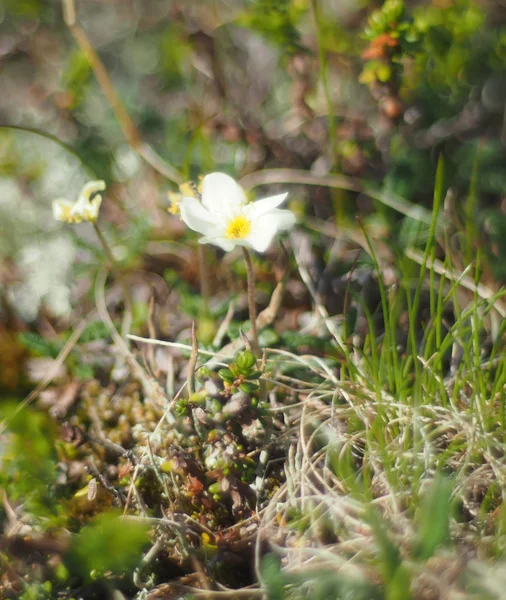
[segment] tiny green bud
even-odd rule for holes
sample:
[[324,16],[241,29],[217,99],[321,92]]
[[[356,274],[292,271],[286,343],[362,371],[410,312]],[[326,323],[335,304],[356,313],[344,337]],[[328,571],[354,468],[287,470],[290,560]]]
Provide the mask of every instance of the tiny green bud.
[[207,396],[207,392],[206,390],[202,390],[198,392],[196,392],[190,397],[189,401],[193,404],[203,404],[205,401]]
[[202,380],[211,376],[211,372],[209,368],[205,366],[203,366],[196,372],[197,379]]
[[211,484],[208,489],[209,491],[213,496],[219,494],[221,491],[221,487],[219,482],[215,482]]
[[67,581],[69,577],[69,571],[65,566],[63,563],[58,563],[55,568],[55,575],[56,579],[62,582]]
[[256,359],[252,352],[246,350],[240,354],[237,358],[237,365],[241,371],[245,371],[248,372],[250,368],[256,364]]

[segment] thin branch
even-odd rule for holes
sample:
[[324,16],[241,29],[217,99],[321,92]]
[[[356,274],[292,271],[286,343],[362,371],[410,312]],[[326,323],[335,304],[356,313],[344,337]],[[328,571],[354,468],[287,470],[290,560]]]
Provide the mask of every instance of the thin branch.
[[[159,407],[165,404],[165,400],[163,392],[158,383],[155,379],[150,379],[138,363],[129,348],[126,342],[117,331],[107,309],[107,305],[105,301],[105,284],[108,273],[108,269],[101,269],[97,276],[95,286],[95,297],[97,309],[100,317],[107,329],[116,347],[121,354],[132,371],[133,375],[141,382],[145,396],[153,402],[155,406]],[[131,337],[127,335],[127,340]]]
[[197,363],[198,355],[198,342],[196,330],[195,322],[192,322],[192,330],[191,334],[192,344],[192,349],[190,359],[188,365],[187,390],[189,399],[195,391],[195,371]]
[[216,334],[212,342],[212,346],[216,347],[220,346],[224,337],[226,334],[229,326],[232,321],[234,314],[235,306],[235,302],[231,301],[228,308],[227,313],[225,317],[220,325]]
[[160,157],[152,147],[141,139],[139,132],[120,98],[116,92],[106,69],[100,58],[88,39],[85,32],[77,22],[75,0],[62,0],[64,20],[81,50],[86,57],[93,72],[117,119],[128,143],[152,168],[176,184],[183,184],[184,178],[181,173]]

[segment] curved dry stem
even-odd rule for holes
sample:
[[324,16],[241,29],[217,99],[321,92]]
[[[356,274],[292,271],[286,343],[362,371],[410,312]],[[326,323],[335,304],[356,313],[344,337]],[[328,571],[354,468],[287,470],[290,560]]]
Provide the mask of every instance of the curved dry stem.
[[145,396],[154,403],[157,407],[164,403],[164,394],[157,381],[149,378],[141,367],[128,347],[125,341],[117,331],[109,314],[105,300],[105,285],[108,274],[108,269],[101,269],[97,276],[95,286],[95,297],[98,313],[118,350],[130,368],[134,376],[141,382]]
[[78,23],[75,5],[75,0],[62,0],[64,19],[79,47],[86,57],[95,76],[115,115],[122,129],[128,143],[136,153],[140,156],[155,170],[171,181],[177,184],[183,183],[184,176],[171,165],[161,158],[149,144],[141,140],[139,132],[114,88],[108,73],[100,58],[88,39],[85,32]]
[[129,288],[121,269],[117,265],[111,250],[102,232],[97,223],[92,223],[92,224],[106,256],[110,264],[110,268],[120,284],[123,292],[125,305],[124,310],[121,333],[124,340],[127,341],[132,321],[132,313],[133,303]]
[[241,187],[249,189],[262,185],[278,183],[300,185],[314,185],[347,190],[362,193],[411,218],[430,225],[432,221],[432,213],[424,208],[413,204],[401,197],[391,194],[385,194],[368,186],[360,180],[338,175],[317,176],[307,171],[287,168],[285,169],[267,169],[250,173],[240,180]]

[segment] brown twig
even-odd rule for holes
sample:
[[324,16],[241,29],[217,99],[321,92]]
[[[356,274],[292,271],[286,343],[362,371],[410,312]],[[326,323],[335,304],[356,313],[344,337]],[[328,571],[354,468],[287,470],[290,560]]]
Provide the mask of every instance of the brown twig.
[[98,274],[95,285],[95,298],[98,312],[101,319],[108,330],[116,347],[121,354],[132,371],[132,374],[141,382],[145,396],[158,408],[165,403],[164,394],[158,383],[155,379],[150,379],[138,363],[129,348],[125,341],[117,331],[107,309],[104,290],[108,273],[107,269],[101,269]]
[[[150,297],[148,310],[147,325],[149,335],[152,339],[156,339],[156,331],[154,321],[155,296],[153,295]],[[157,373],[158,369],[157,368],[154,349],[152,346],[148,346],[147,351],[147,360],[152,373],[154,377],[158,377],[159,373]]]
[[113,496],[113,501],[115,505],[119,507],[124,506],[126,502],[126,498],[122,492],[113,485],[111,483],[105,475],[101,473],[94,461],[93,456],[90,456],[86,469],[95,479],[99,481],[102,486]]
[[188,365],[187,390],[189,399],[192,396],[195,390],[195,370],[198,358],[198,342],[196,330],[195,322],[192,322],[192,331],[191,335],[192,343],[192,349],[190,359]]
[[86,57],[93,72],[117,119],[128,143],[153,169],[177,184],[183,183],[184,179],[181,173],[161,158],[152,147],[141,139],[139,132],[114,88],[108,73],[103,63],[88,39],[85,32],[77,22],[77,17],[75,5],[75,0],[62,0],[64,20],[81,50]]

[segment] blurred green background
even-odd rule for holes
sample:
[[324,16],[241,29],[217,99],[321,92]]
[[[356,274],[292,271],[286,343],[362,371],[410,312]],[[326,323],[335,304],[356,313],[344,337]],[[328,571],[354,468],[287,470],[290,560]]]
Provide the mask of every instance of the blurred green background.
[[[301,168],[315,175],[342,174],[359,186],[367,186],[430,207],[438,154],[445,154],[447,184],[453,192],[445,208],[456,232],[465,220],[484,236],[494,278],[505,279],[505,209],[506,8],[501,2],[461,0],[364,2],[325,0],[184,0],[93,0],[76,3],[78,41],[64,22],[62,4],[56,0],[2,0],[1,5],[0,82],[0,285],[2,349],[9,355],[9,332],[34,322],[43,314],[66,319],[82,299],[84,277],[96,251],[94,238],[85,224],[72,229],[52,220],[50,204],[55,197],[75,198],[85,180],[103,178],[107,181],[109,199],[102,213],[121,257],[134,262],[147,251],[147,244],[182,236],[179,220],[166,213],[168,191],[177,189],[173,182],[149,166],[131,146],[82,45],[83,35],[95,49],[140,138],[186,180],[216,169],[240,176],[266,168]],[[338,193],[315,187],[294,197],[305,216],[350,223],[355,215],[373,214],[402,248],[412,237],[413,222],[358,192]]]

